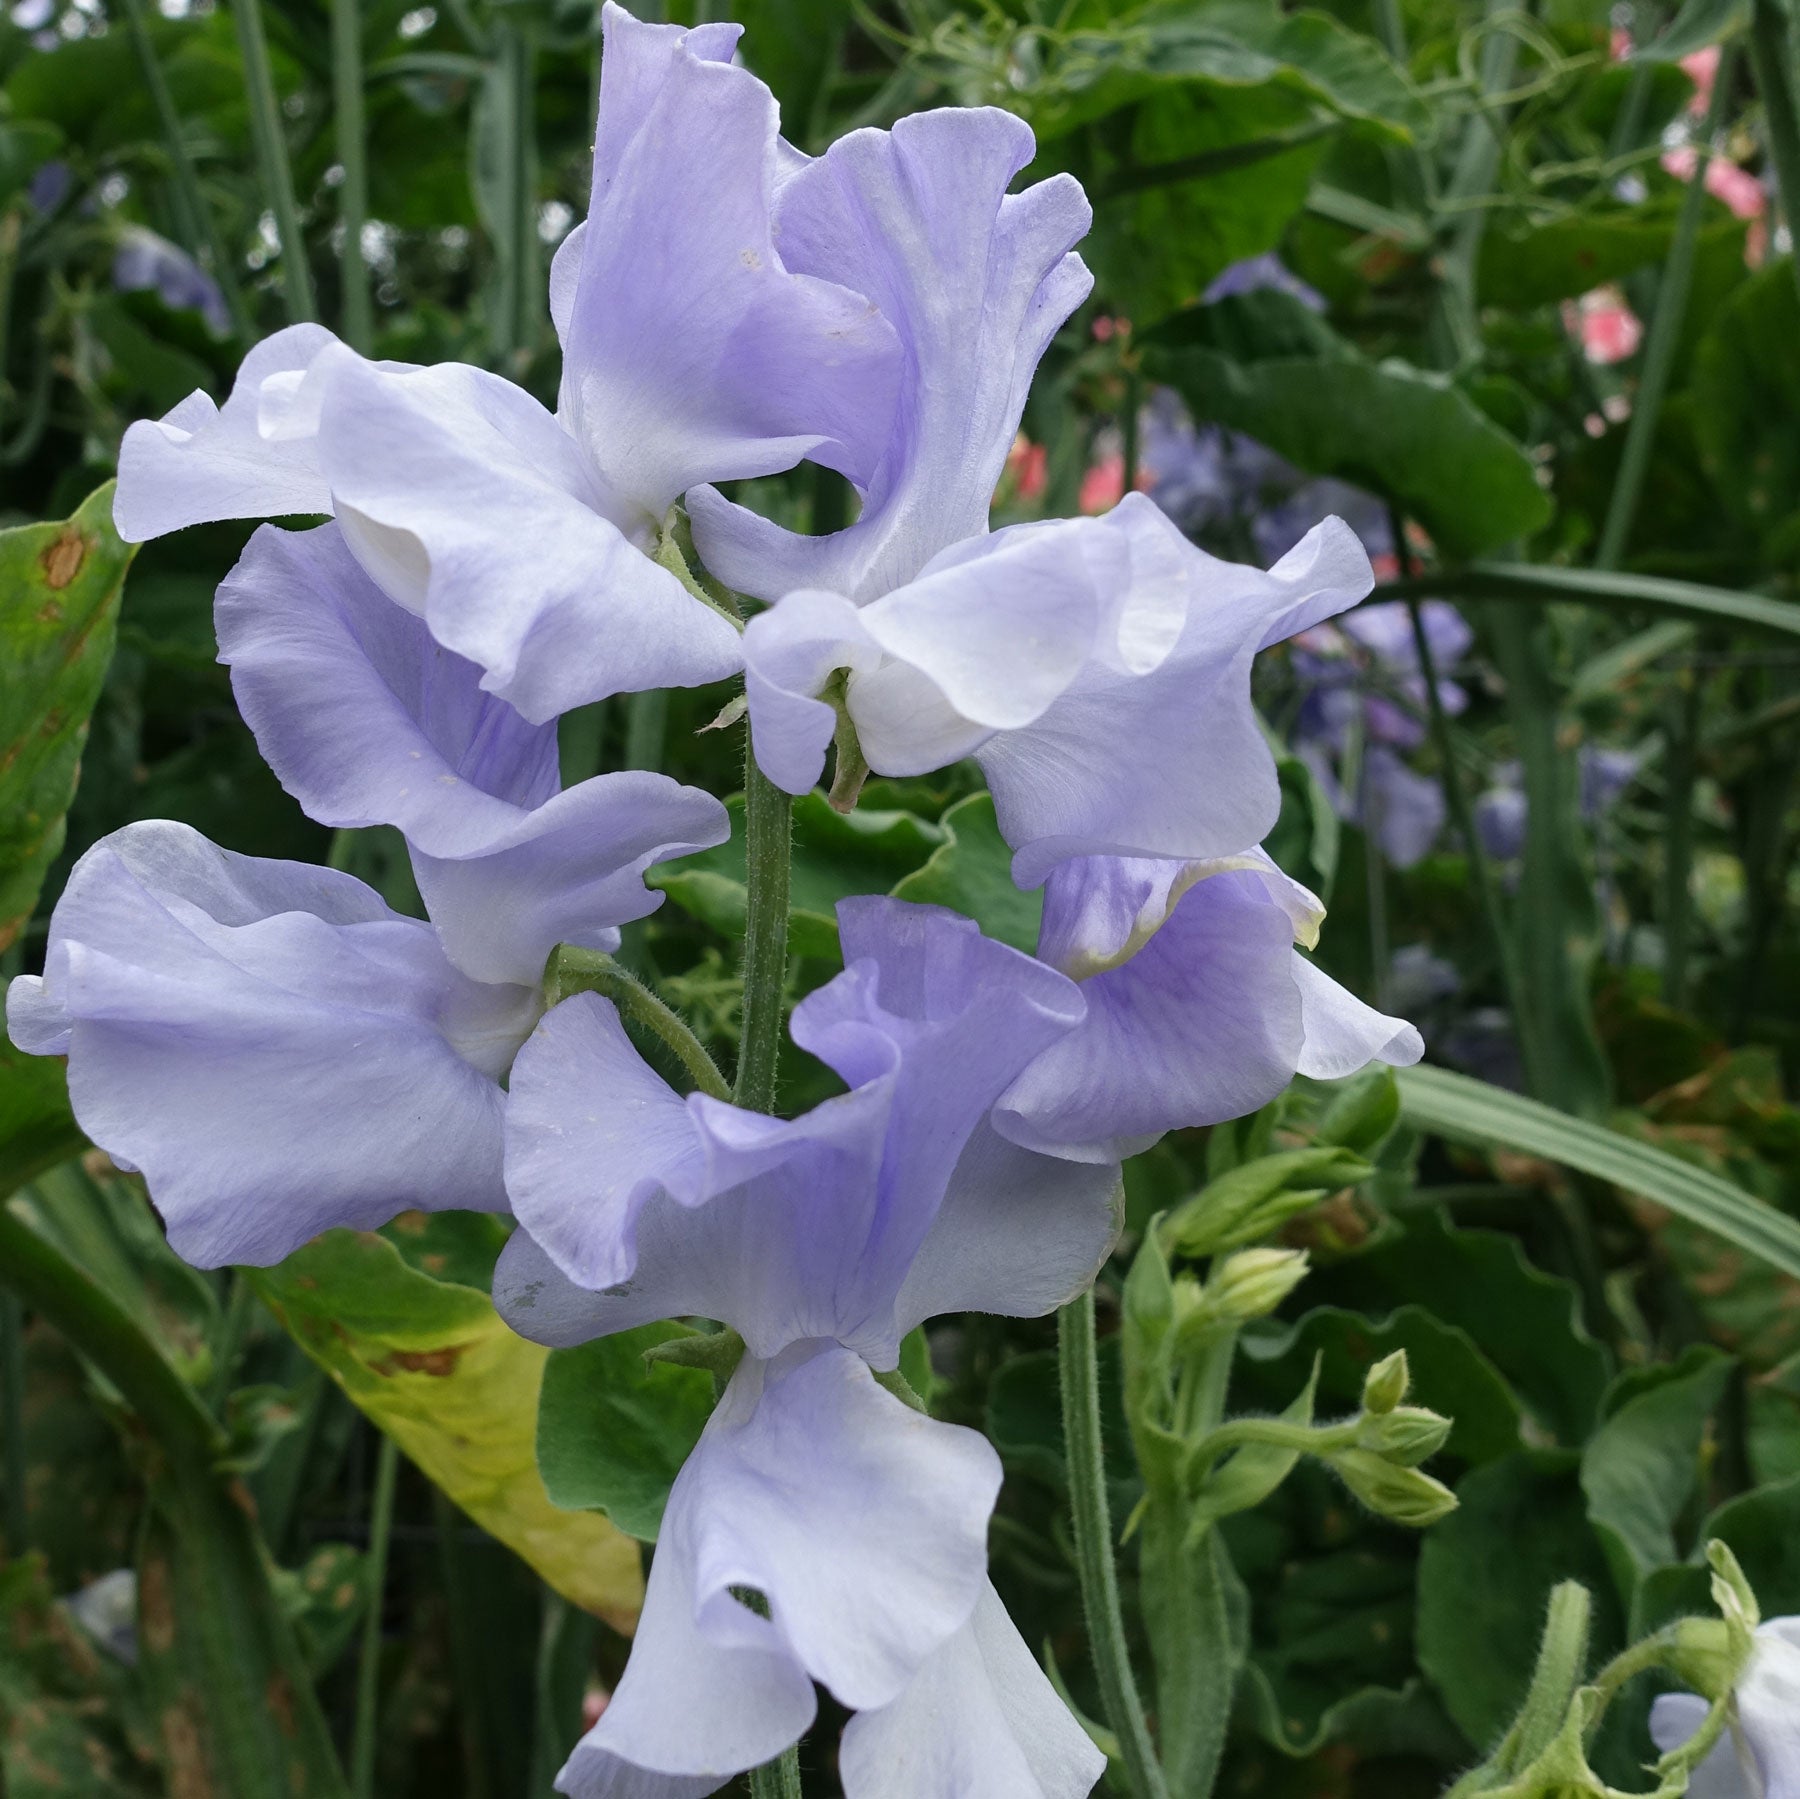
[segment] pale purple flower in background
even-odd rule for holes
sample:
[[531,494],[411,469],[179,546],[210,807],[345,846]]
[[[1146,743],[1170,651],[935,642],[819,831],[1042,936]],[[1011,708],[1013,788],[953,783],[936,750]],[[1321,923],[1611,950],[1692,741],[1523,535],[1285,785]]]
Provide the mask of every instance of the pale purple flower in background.
[[47,214],[56,210],[68,195],[73,185],[73,174],[69,164],[59,159],[53,159],[40,166],[32,176],[26,188],[27,199],[38,212]]
[[[718,1411],[671,1491],[633,1655],[615,1696],[558,1781],[576,1799],[650,1791],[698,1795],[780,1752],[812,1722],[815,1678],[857,1713],[844,1737],[847,1799],[906,1793],[884,1752],[898,1732],[949,1791],[1080,1799],[1104,1762],[1057,1700],[986,1585],[986,1525],[1001,1480],[997,1457],[976,1433],[925,1418],[879,1387],[869,1368],[893,1369],[906,1331],[943,1311],[1044,1314],[1085,1286],[1112,1244],[1118,1168],[1039,1156],[1006,1141],[988,1123],[994,1101],[1029,1061],[1081,1021],[1085,1006],[1073,982],[942,910],[871,897],[839,906],[846,970],[794,1009],[793,1039],[841,1075],[851,1090],[787,1121],[671,1090],[636,1054],[608,1001],[579,995],[548,1014],[514,1066],[507,1130],[506,1181],[521,1225],[495,1271],[495,1303],[522,1334],[560,1346],[661,1318],[705,1315],[736,1328],[747,1348]],[[733,1587],[762,1593],[766,1618],[739,1603]]]
[[115,253],[111,276],[114,287],[122,292],[153,291],[171,309],[199,312],[215,336],[226,336],[232,327],[229,312],[220,286],[185,250],[143,227],[130,224],[122,229]]
[[[1521,786],[1521,767],[1515,760],[1495,766],[1492,785],[1474,801],[1475,825],[1485,853],[1495,861],[1515,861],[1524,854],[1529,805]],[[1635,752],[1583,743],[1577,753],[1577,804],[1580,818],[1590,825],[1598,824],[1635,781],[1643,760]]]
[[[1696,1769],[1687,1790],[1690,1799],[1800,1799],[1800,1617],[1772,1618],[1758,1627],[1751,1656],[1735,1690],[1732,1716],[1725,1733]],[[1685,1693],[1661,1695],[1653,1701],[1649,1727],[1658,1749],[1667,1752],[1683,1746],[1699,1728],[1710,1708],[1704,1699]]]
[[1086,854],[1199,858],[1234,854],[1272,829],[1280,807],[1275,765],[1250,702],[1250,668],[1257,651],[1354,603],[1371,585],[1367,558],[1350,532],[1329,519],[1270,572],[1222,562],[1189,543],[1149,500],[1133,494],[1103,518],[1011,527],[939,555],[916,581],[860,607],[838,594],[802,590],[752,620],[744,637],[753,746],[764,773],[787,792],[803,793],[819,778],[837,714],[819,695],[835,670],[849,669],[844,704],[872,770],[898,776],[926,773],[972,755],[986,774],[1021,885],[1037,885],[1058,861]]
[[74,1592],[64,1602],[70,1614],[88,1635],[118,1661],[134,1667],[138,1659],[137,1626],[137,1574],[133,1568],[122,1567],[106,1572]]
[[1201,296],[1201,303],[1209,304],[1225,298],[1270,289],[1290,295],[1312,312],[1323,312],[1328,304],[1319,292],[1287,268],[1277,253],[1271,251],[1235,262],[1214,279]]
[[740,27],[644,25],[609,3],[590,224],[570,233],[555,257],[549,302],[565,355],[557,414],[503,378],[458,363],[419,368],[365,361],[316,326],[293,326],[252,350],[223,409],[196,393],[161,422],[133,425],[123,445],[116,521],[131,541],[209,519],[332,512],[352,552],[389,597],[424,618],[434,638],[481,668],[483,685],[535,723],[614,692],[712,681],[741,665],[736,628],[652,556],[665,512],[693,483],[773,473],[807,456],[865,481],[881,456],[894,412],[901,357],[893,329],[859,291],[786,267],[772,233],[774,199],[789,171],[770,90],[731,60]]
[[1034,1059],[999,1102],[995,1126],[1014,1141],[1055,1154],[1115,1158],[1139,1152],[1166,1131],[1244,1116],[1276,1098],[1296,1074],[1339,1079],[1376,1060],[1404,1066],[1420,1059],[1424,1044],[1413,1026],[1369,1008],[1299,952],[1314,947],[1325,910],[1315,896],[1285,876],[1261,850],[1208,862],[1152,862],[1103,857],[1064,861],[1048,877],[1038,956],[1076,980],[1089,1009],[1081,1024]]

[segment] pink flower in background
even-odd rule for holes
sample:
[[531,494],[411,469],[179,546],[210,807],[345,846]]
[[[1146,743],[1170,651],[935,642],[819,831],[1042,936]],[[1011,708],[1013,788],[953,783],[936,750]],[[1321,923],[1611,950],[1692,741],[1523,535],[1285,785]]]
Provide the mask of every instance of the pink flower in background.
[[1122,454],[1114,453],[1101,457],[1091,465],[1084,476],[1079,493],[1079,510],[1085,515],[1095,515],[1109,511],[1124,497],[1124,463]]
[[[1767,193],[1759,177],[1727,158],[1716,155],[1709,160],[1703,177],[1707,192],[1727,206],[1734,215],[1751,222],[1745,245],[1746,262],[1754,267],[1762,264],[1767,246]],[[1698,151],[1689,144],[1666,152],[1661,159],[1664,169],[1679,180],[1691,181],[1698,161]]]
[[1591,291],[1564,308],[1565,322],[1572,335],[1578,335],[1588,361],[1607,366],[1626,360],[1636,352],[1643,335],[1643,325],[1616,287],[1606,286]]
[[1006,460],[1005,477],[1017,499],[1024,501],[1034,501],[1042,495],[1047,482],[1047,455],[1044,447],[1030,440],[1021,432],[1016,436]]
[[1689,103],[1689,113],[1704,115],[1710,106],[1713,86],[1720,58],[1720,46],[1711,45],[1680,59],[1680,66],[1695,84],[1695,92]]

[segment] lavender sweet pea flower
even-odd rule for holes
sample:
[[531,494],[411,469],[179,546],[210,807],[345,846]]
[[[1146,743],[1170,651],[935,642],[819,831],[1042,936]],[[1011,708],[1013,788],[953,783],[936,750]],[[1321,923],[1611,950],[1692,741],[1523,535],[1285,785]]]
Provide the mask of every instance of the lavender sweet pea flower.
[[[839,906],[847,969],[795,1008],[793,1037],[844,1077],[851,1090],[790,1122],[747,1113],[703,1096],[678,1097],[635,1053],[608,1002],[580,995],[549,1013],[514,1067],[506,1175],[521,1225],[496,1270],[495,1300],[517,1330],[562,1345],[667,1316],[709,1315],[740,1331],[748,1352],[670,1497],[633,1659],[610,1706],[565,1767],[560,1787],[580,1799],[643,1793],[700,1795],[783,1749],[812,1721],[814,1679],[859,1713],[844,1746],[848,1799],[881,1799],[894,1790],[882,1746],[903,1728],[932,1772],[921,1794],[1003,1791],[1079,1799],[1103,1764],[1036,1670],[985,1584],[985,1527],[1000,1480],[997,1459],[976,1433],[925,1419],[879,1388],[869,1367],[894,1368],[902,1335],[929,1315],[969,1308],[1032,1316],[1054,1308],[1089,1280],[1111,1243],[1118,1167],[1042,1157],[1004,1141],[987,1122],[994,1101],[1028,1061],[1080,1021],[1083,1001],[1068,979],[937,909],[872,898]],[[769,1603],[763,1619],[731,1597],[732,1587],[757,1589]]]
[[1341,1078],[1376,1060],[1406,1066],[1424,1053],[1417,1030],[1360,1002],[1299,952],[1316,944],[1324,907],[1259,851],[1208,862],[1160,862],[1087,857],[1062,863],[1048,877],[1038,955],[1079,982],[1088,1010],[1082,1024],[1046,1049],[1011,1087],[995,1112],[995,1124],[1010,1140],[1051,1153],[1108,1160],[1137,1152],[1168,1130],[1217,1122],[1256,1110],[1282,1092],[1296,1072],[1323,1079]]
[[1010,195],[1007,186],[1034,154],[1034,135],[1020,119],[994,108],[937,110],[902,119],[889,131],[853,131],[813,162],[791,153],[776,212],[776,236],[789,268],[843,283],[870,298],[898,331],[903,359],[899,401],[877,459],[862,471],[839,463],[863,496],[858,521],[828,537],[797,536],[703,488],[688,497],[696,541],[710,569],[738,590],[772,601],[799,589],[825,589],[860,604],[912,581],[940,551],[986,532],[988,509],[1018,427],[1033,372],[1052,336],[1091,289],[1092,277],[1071,248],[1089,229],[1092,211],[1074,178],[1062,174]]
[[142,1171],[177,1252],[196,1266],[272,1263],[330,1225],[374,1228],[406,1208],[506,1210],[501,1164],[502,1075],[542,1009],[535,986],[475,983],[450,964],[431,925],[395,914],[363,883],[323,867],[231,855],[180,824],[155,821],[126,826],[80,858],[53,915],[43,977],[17,976],[5,996],[10,1036],[27,1053],[67,1056],[71,1102],[84,1131],[123,1165]]
[[220,337],[229,333],[232,322],[219,284],[177,245],[140,226],[126,226],[121,235],[112,266],[112,285],[121,292],[153,290],[170,309],[199,312],[212,332]]
[[[1688,1787],[1689,1799],[1800,1799],[1800,1617],[1770,1619],[1756,1630],[1754,1650],[1734,1693],[1735,1715],[1724,1735],[1697,1768]],[[1649,1724],[1657,1747],[1666,1753],[1685,1744],[1697,1732],[1709,1709],[1705,1701],[1691,1694],[1665,1694],[1654,1700]]]
[[644,25],[609,3],[590,229],[570,234],[552,270],[552,310],[566,353],[558,414],[499,376],[456,363],[420,369],[365,361],[317,327],[293,326],[251,352],[223,409],[196,394],[162,421],[132,426],[122,449],[117,524],[134,541],[206,519],[331,511],[356,557],[392,599],[423,617],[437,641],[481,667],[484,685],[535,723],[612,692],[718,680],[740,666],[737,630],[652,556],[665,511],[692,483],[773,473],[808,455],[857,477],[871,468],[892,416],[900,355],[891,329],[862,294],[786,267],[773,241],[772,207],[782,168],[775,101],[764,84],[730,62],[739,28]]
[[986,773],[1020,884],[1036,885],[1058,861],[1081,854],[1206,857],[1233,853],[1272,829],[1280,804],[1275,768],[1249,700],[1249,669],[1257,651],[1355,602],[1372,583],[1367,559],[1349,531],[1329,520],[1271,572],[1221,562],[1192,545],[1145,497],[1130,495],[1105,518],[1013,527],[938,555],[917,581],[859,608],[840,595],[803,590],[753,619],[745,634],[747,692],[757,761],[775,785],[799,794],[818,780],[837,715],[818,697],[835,669],[849,669],[844,703],[870,767],[883,774],[918,775],[972,755]]
[[614,950],[620,925],[645,915],[662,902],[641,880],[651,863],[723,842],[729,818],[715,797],[647,771],[613,772],[561,790],[555,725],[535,725],[482,687],[480,668],[435,643],[422,620],[389,600],[360,567],[334,524],[302,534],[263,526],[219,591],[214,617],[241,711],[282,785],[315,820],[335,828],[396,825],[408,840],[419,888],[452,961],[475,980],[537,984],[548,953],[559,943]]
[[1328,303],[1318,291],[1287,268],[1273,251],[1237,261],[1219,274],[1201,296],[1203,305],[1225,298],[1270,289],[1290,295],[1312,312],[1323,313]]

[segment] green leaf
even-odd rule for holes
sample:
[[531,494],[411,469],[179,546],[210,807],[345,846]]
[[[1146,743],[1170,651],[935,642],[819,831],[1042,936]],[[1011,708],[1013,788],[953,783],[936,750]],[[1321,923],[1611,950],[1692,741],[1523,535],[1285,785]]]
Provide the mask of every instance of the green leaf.
[[967,797],[946,810],[939,824],[944,837],[925,863],[893,886],[893,897],[917,903],[945,906],[977,920],[986,935],[1031,954],[1036,950],[1044,902],[1041,890],[1021,891],[1011,877],[1012,851],[1000,835],[991,794],[983,793]]
[[1313,474],[1335,476],[1387,495],[1422,524],[1449,555],[1467,557],[1529,534],[1550,518],[1551,504],[1525,451],[1447,380],[1396,361],[1373,364],[1347,343],[1322,338],[1324,327],[1290,296],[1267,291],[1189,309],[1160,327],[1144,344],[1145,373],[1180,390],[1199,419],[1241,429]]
[[1691,382],[1702,458],[1720,504],[1739,529],[1761,547],[1761,562],[1777,567],[1792,563],[1800,552],[1800,444],[1792,427],[1800,411],[1800,374],[1791,347],[1800,340],[1800,297],[1789,262],[1780,259],[1751,277],[1725,302],[1698,349]]
[[1636,52],[1635,59],[1650,62],[1674,62],[1737,33],[1748,23],[1751,10],[1749,0],[1683,0],[1683,4],[1665,30],[1650,44]]
[[558,1593],[626,1629],[642,1600],[642,1580],[637,1545],[600,1514],[558,1510],[545,1490],[534,1453],[538,1400],[548,1351],[513,1334],[481,1290],[438,1279],[409,1266],[393,1243],[381,1236],[334,1229],[272,1268],[245,1271],[263,1299],[355,1404],[476,1522],[533,1566]]
[[1574,1288],[1529,1264],[1516,1237],[1498,1232],[1451,1228],[1441,1215],[1425,1211],[1408,1217],[1403,1230],[1389,1231],[1366,1250],[1315,1273],[1308,1292],[1369,1315],[1412,1304],[1423,1305],[1467,1334],[1529,1409],[1534,1427],[1572,1446],[1583,1441],[1592,1427],[1611,1371],[1608,1355],[1584,1330]]
[[1800,1478],[1789,1478],[1740,1495],[1711,1512],[1696,1534],[1694,1553],[1686,1563],[1657,1570],[1643,1581],[1633,1616],[1634,1634],[1647,1632],[1678,1616],[1711,1614],[1711,1572],[1705,1561],[1705,1544],[1720,1539],[1737,1555],[1765,1618],[1800,1614]]
[[602,1511],[624,1532],[643,1541],[655,1541],[670,1487],[698,1439],[715,1404],[714,1378],[705,1369],[645,1360],[644,1351],[656,1343],[695,1334],[689,1326],[660,1321],[569,1349],[552,1350],[545,1367],[537,1421],[536,1458],[551,1502],[561,1508]]
[[1458,1509],[1426,1535],[1419,1562],[1416,1630],[1419,1665],[1434,1682],[1451,1715],[1473,1745],[1491,1744],[1508,1728],[1526,1695],[1551,1588],[1571,1578],[1596,1589],[1598,1652],[1617,1640],[1619,1624],[1604,1557],[1589,1525],[1578,1477],[1578,1459],[1572,1452],[1526,1450],[1475,1470],[1457,1483]]
[[1609,207],[1578,212],[1543,223],[1508,230],[1490,229],[1482,240],[1477,285],[1483,304],[1523,310],[1578,296],[1666,257],[1674,229],[1673,209],[1648,204],[1627,208]]
[[[789,946],[791,955],[839,958],[835,905],[840,899],[871,892],[885,892],[924,861],[943,840],[940,828],[908,812],[859,810],[839,815],[816,789],[795,802]],[[727,800],[733,834],[724,845],[655,867],[646,874],[646,883],[667,893],[673,903],[727,937],[743,937],[746,905],[742,795]]]
[[1713,1232],[1795,1278],[1800,1278],[1800,1224],[1711,1173],[1603,1126],[1573,1118],[1537,1102],[1450,1071],[1424,1065],[1398,1071],[1403,1116],[1418,1129],[1459,1141],[1539,1156],[1608,1181],[1644,1197]]
[[1628,1598],[1643,1575],[1681,1559],[1674,1534],[1676,1520],[1692,1499],[1699,1477],[1701,1447],[1709,1418],[1721,1398],[1731,1370],[1730,1360],[1708,1346],[1696,1345],[1676,1365],[1639,1371],[1628,1379],[1631,1385],[1583,1450],[1580,1476],[1591,1520],[1606,1551],[1621,1593]]
[[124,577],[136,549],[120,542],[111,522],[113,487],[109,482],[89,497],[70,520],[0,530],[0,949],[12,944],[33,912],[45,874],[61,849],[89,719],[110,662]]
[[74,1118],[68,1098],[65,1060],[27,1055],[0,1038],[0,1192],[11,1192],[41,1172],[79,1153],[88,1142]]
[[1466,568],[1443,571],[1415,580],[1384,583],[1372,592],[1369,603],[1395,599],[1439,597],[1456,600],[1489,598],[1538,604],[1573,602],[1784,637],[1800,637],[1800,605],[1758,594],[1633,573],[1477,562]]

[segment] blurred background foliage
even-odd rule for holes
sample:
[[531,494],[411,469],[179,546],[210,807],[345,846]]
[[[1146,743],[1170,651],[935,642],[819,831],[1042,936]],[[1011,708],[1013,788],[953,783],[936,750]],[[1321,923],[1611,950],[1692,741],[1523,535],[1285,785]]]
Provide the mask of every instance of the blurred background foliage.
[[[1248,0],[729,0],[801,148],[936,104],[1000,104],[1037,130],[1035,176],[1068,169],[1093,197],[1095,291],[1044,360],[995,520],[1096,511],[1143,487],[1208,549],[1267,562],[1328,511],[1349,517],[1378,563],[1379,603],[1262,660],[1260,697],[1283,758],[1278,860],[1331,903],[1321,958],[1362,994],[1420,1022],[1435,1060],[1672,1156],[1790,1217],[1800,1212],[1800,941],[1793,898],[1800,718],[1800,304],[1788,207],[1800,189],[1796,32],[1786,1]],[[598,1509],[643,1535],[705,1405],[667,1368],[627,1479],[530,1457],[534,1401],[623,1442],[635,1365],[566,1366],[501,1334],[484,1295],[500,1232],[491,1219],[406,1219],[378,1237],[327,1239],[255,1279],[199,1277],[169,1256],[137,1183],[81,1149],[59,1091],[8,1065],[9,1279],[30,1297],[22,1244],[85,1269],[119,1358],[14,1297],[0,1315],[8,1420],[0,1598],[0,1788],[9,1798],[339,1792],[338,1755],[359,1793],[536,1799],[625,1659],[640,1552]],[[1322,1408],[1354,1407],[1369,1362],[1407,1348],[1421,1402],[1457,1419],[1439,1471],[1461,1508],[1422,1537],[1365,1514],[1313,1464],[1221,1532],[1252,1609],[1220,1793],[1370,1799],[1437,1793],[1512,1717],[1553,1580],[1590,1581],[1602,1651],[1706,1596],[1699,1544],[1729,1540],[1770,1614],[1800,1609],[1800,1288],[1737,1241],[1505,1111],[1464,1129],[1385,1076],[1362,1100],[1367,1173],[1305,1202],[1278,1235],[1313,1254],[1311,1277],[1243,1342],[1233,1406],[1279,1412],[1318,1364]],[[0,23],[0,526],[68,518],[112,472],[122,429],[202,388],[221,398],[250,342],[308,316],[383,357],[483,363],[554,401],[558,356],[544,301],[549,255],[585,209],[599,26],[588,0],[10,0]],[[5,727],[13,745],[68,702],[58,815],[93,708],[67,829],[9,849],[7,974],[38,966],[47,915],[74,855],[129,819],[176,817],[238,851],[345,866],[416,910],[398,838],[313,826],[263,768],[215,658],[211,597],[250,528],[185,531],[91,575],[99,635],[68,696],[43,697],[27,635],[56,528],[7,540]],[[1021,1625],[1090,1713],[1049,1326],[972,1317],[932,1330],[933,1409],[991,1432],[1009,1472],[993,1536],[996,1576]],[[957,771],[871,786],[849,819],[814,798],[798,808],[794,991],[836,968],[835,899],[872,889],[956,904],[1029,947],[1037,903],[1007,883],[988,801]],[[1249,1123],[1178,1135],[1130,1165],[1127,1239],[1099,1291],[1115,1519],[1143,1495],[1117,1387],[1120,1276],[1154,1213],[1269,1151],[1346,1141],[1324,1094],[1299,1091]],[[742,842],[658,871],[670,899],[627,953],[727,1056],[737,1027]],[[736,733],[697,734],[728,695],[707,691],[605,703],[563,721],[565,774],[654,765],[725,794],[738,785]],[[844,519],[842,484],[806,469],[752,486],[757,505],[805,529]],[[1645,1690],[1614,1715],[1595,1760],[1619,1784],[1645,1754]],[[795,1108],[826,1092],[824,1071],[792,1051],[782,1091]],[[272,1684],[232,1695],[208,1687],[249,1655]],[[808,1791],[835,1790],[828,1731],[806,1755]]]

